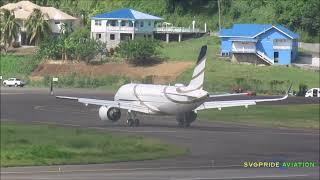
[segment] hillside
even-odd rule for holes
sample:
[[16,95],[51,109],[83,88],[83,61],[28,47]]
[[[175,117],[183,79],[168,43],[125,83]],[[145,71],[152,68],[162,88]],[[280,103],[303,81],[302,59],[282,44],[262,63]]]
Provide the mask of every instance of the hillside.
[[[150,83],[152,75],[155,75],[154,82],[163,84],[179,82],[186,84],[190,81],[193,69],[193,65],[198,55],[199,48],[204,44],[208,44],[207,64],[204,88],[211,92],[222,92],[231,91],[234,87],[239,86],[251,90],[255,90],[259,93],[270,94],[280,94],[284,92],[292,81],[293,83],[293,90],[298,91],[300,83],[305,85],[309,88],[318,87],[320,81],[318,72],[309,71],[293,67],[279,66],[258,66],[242,64],[234,64],[227,61],[217,55],[219,48],[219,40],[217,37],[208,36],[200,38],[183,41],[180,43],[176,42],[172,42],[168,44],[163,43],[162,56],[167,62],[155,66],[145,67],[133,67],[126,64],[112,64],[108,63],[100,65],[86,65],[82,63],[61,65],[57,64],[51,64],[41,65],[34,69],[39,61],[30,56],[19,56],[9,55],[1,57],[1,72],[3,77],[17,76],[25,78],[31,75],[36,77],[43,76],[44,78],[43,82],[31,82],[31,85],[47,85],[49,80],[49,75],[60,76],[58,87],[91,87],[95,88],[100,87],[114,90],[125,83],[138,80],[146,83]],[[76,72],[81,75],[77,75]]]
[[[121,8],[132,8],[144,12],[163,17],[165,21],[173,23],[176,26],[183,26],[187,27],[191,26],[192,20],[195,20],[198,27],[203,28],[205,21],[210,31],[218,31],[218,5],[217,0],[129,0],[109,0],[105,1],[97,0],[30,0],[38,5],[50,6],[54,6],[70,14],[81,18],[83,23],[89,28],[89,17],[98,13],[107,12]],[[316,0],[230,0],[220,0],[221,12],[221,26],[224,28],[230,27],[233,23],[259,23],[282,24],[286,26],[290,29],[299,33],[301,37],[300,41],[307,42],[319,42],[320,28],[320,1]],[[1,0],[0,6],[9,2],[15,2],[19,0]]]

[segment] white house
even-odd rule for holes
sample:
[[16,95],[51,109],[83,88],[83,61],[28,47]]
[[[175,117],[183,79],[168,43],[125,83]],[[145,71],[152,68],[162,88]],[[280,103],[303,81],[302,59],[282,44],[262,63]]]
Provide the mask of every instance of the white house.
[[106,43],[107,49],[114,48],[123,40],[129,39],[133,39],[137,36],[142,36],[148,38],[153,38],[153,34],[156,21],[162,20],[162,18],[154,16],[137,11],[130,9],[125,8],[107,13],[98,14],[91,18],[91,38],[98,39],[103,42]]
[[20,32],[18,35],[18,41],[22,45],[29,45],[29,43],[25,26],[26,21],[33,11],[35,9],[39,9],[44,15],[45,13],[45,19],[48,20],[51,31],[55,34],[59,34],[61,32],[61,28],[62,24],[67,24],[71,26],[75,25],[76,18],[65,13],[53,7],[45,7],[39,6],[29,1],[20,1],[16,3],[9,3],[5,5],[0,7],[0,9],[7,9],[14,12],[15,17],[17,21],[20,26]]

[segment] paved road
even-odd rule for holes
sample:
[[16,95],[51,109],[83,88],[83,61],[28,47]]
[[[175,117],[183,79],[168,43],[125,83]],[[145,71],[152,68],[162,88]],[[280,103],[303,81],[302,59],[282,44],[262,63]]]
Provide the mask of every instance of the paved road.
[[[191,128],[185,129],[177,128],[174,117],[142,117],[141,127],[133,128],[126,127],[124,123],[125,117],[116,123],[103,122],[98,119],[96,107],[92,106],[87,107],[70,101],[58,100],[48,94],[47,89],[13,89],[3,88],[1,92],[1,120],[13,120],[28,123],[34,123],[57,124],[63,126],[81,127],[124,134],[137,134],[150,137],[154,137],[189,149],[190,154],[174,158],[150,161],[126,162],[92,165],[77,165],[11,168],[1,169],[1,178],[8,179],[318,179],[318,168],[286,169],[250,169],[241,167],[244,161],[272,161],[276,160],[289,161],[319,161],[319,131],[265,128],[225,123],[213,123],[201,121],[196,121]],[[112,99],[112,95],[98,91],[68,90],[56,90],[55,94],[95,98]],[[305,99],[295,99],[291,101],[281,103],[303,103]],[[308,103],[318,103],[318,99],[307,99]]]

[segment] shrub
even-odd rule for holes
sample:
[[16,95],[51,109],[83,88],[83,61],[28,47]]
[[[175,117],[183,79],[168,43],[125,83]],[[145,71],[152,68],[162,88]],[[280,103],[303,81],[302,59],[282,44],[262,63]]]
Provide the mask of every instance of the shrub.
[[308,89],[307,85],[303,84],[300,84],[299,86],[299,90],[297,94],[297,96],[304,96]]
[[41,57],[56,59],[73,59],[86,61],[88,64],[97,54],[102,53],[105,46],[102,42],[94,40],[89,37],[89,31],[85,29],[79,29],[69,34],[64,34],[57,37],[51,37],[44,41],[40,45],[40,49],[37,54]]
[[150,75],[146,76],[146,77],[142,79],[142,83],[147,84],[153,84],[154,75],[153,77],[153,75]]
[[160,52],[159,49],[162,47],[159,41],[142,38],[135,38],[137,39],[125,41],[119,44],[119,53],[122,57],[127,59],[130,63],[137,65],[145,65],[150,64],[150,61],[153,61]]

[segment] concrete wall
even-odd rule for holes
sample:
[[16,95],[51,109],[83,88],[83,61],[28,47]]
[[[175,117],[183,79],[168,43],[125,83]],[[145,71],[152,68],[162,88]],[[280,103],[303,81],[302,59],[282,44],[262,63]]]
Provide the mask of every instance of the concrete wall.
[[[150,33],[154,31],[154,24],[155,22],[151,20],[137,20],[139,21],[135,21],[135,27],[138,29],[135,31],[142,32]],[[141,23],[143,23],[143,27],[141,27]]]
[[257,64],[257,65],[261,64],[268,65],[266,62],[259,58],[256,54],[250,53],[233,53],[232,55],[231,62],[238,63],[244,62],[253,64]]
[[222,38],[221,39],[221,52],[225,52],[230,53],[232,48],[232,41],[229,41],[230,38],[224,37]]
[[[120,42],[120,33],[114,33],[106,32],[106,45],[107,49],[114,48],[118,46]],[[115,39],[113,40],[111,40],[110,37],[113,33],[115,37]]]
[[315,52],[316,53],[320,53],[320,44],[318,43],[307,43],[299,42],[298,45],[298,47],[303,49],[307,51]]
[[292,47],[292,58],[291,56],[292,62],[294,62],[298,60],[298,41],[297,40],[293,40]]
[[[50,28],[53,33],[60,33],[61,29],[61,28],[63,25],[64,24],[72,25],[72,28],[74,28],[74,24],[73,21],[67,21],[69,20],[64,21],[54,20],[49,20],[49,24]],[[55,23],[58,22],[58,24]]]
[[291,50],[281,50],[277,51],[279,52],[279,59],[278,64],[282,65],[286,65],[291,64]]

